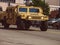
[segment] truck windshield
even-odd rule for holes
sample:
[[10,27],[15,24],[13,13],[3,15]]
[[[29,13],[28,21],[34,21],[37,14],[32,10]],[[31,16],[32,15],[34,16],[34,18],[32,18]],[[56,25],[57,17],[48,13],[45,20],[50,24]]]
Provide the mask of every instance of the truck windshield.
[[40,9],[31,8],[30,7],[29,12],[37,12],[38,14],[39,10]]
[[19,8],[19,11],[22,12],[27,12],[27,8]]

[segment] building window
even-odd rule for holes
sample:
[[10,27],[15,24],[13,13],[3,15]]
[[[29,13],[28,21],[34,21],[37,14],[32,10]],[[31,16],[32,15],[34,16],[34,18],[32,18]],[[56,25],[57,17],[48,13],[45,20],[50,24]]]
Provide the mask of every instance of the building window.
[[15,3],[15,0],[0,0],[0,2],[8,2]]

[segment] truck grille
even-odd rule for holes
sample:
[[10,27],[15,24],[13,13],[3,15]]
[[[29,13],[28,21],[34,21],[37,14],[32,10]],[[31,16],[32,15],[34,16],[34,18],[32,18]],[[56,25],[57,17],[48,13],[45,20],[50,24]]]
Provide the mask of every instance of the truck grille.
[[41,19],[41,17],[32,17],[32,19]]

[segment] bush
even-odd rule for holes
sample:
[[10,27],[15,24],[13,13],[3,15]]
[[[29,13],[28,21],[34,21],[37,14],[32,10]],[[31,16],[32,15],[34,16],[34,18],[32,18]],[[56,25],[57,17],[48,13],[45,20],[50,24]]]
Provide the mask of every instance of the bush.
[[43,11],[43,12],[45,15],[49,15],[49,11],[50,9],[48,4],[46,3],[44,2],[46,1],[38,0],[32,0],[33,6],[42,7]]

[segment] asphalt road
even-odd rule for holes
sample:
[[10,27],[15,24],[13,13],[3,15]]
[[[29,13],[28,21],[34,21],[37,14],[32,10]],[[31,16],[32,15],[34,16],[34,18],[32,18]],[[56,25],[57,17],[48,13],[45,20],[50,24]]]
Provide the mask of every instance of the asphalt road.
[[25,30],[21,30],[11,29],[0,29],[0,45],[60,45],[60,30],[54,30],[56,29],[52,30],[54,29],[48,29],[48,31],[44,32],[40,31],[39,28],[31,27],[33,29],[27,30],[29,31]]

